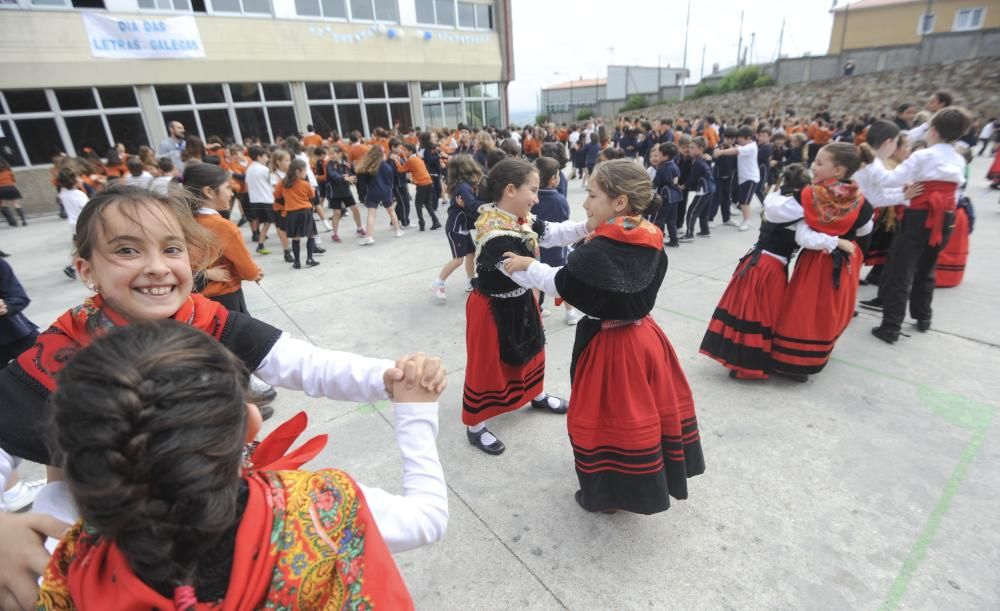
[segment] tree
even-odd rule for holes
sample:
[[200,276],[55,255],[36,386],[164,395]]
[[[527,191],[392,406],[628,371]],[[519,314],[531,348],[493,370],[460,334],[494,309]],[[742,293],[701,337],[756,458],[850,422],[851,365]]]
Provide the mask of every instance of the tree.
[[577,112],[576,119],[579,121],[591,119],[594,115],[593,109],[582,109]]
[[702,82],[696,87],[691,95],[691,99],[697,99],[699,98],[717,94],[718,93],[717,89],[708,83]]
[[620,108],[620,113],[647,107],[647,102],[644,96],[639,94],[635,94],[630,96],[624,106]]
[[538,113],[535,118],[535,125],[542,125],[549,122],[550,118],[547,113]]

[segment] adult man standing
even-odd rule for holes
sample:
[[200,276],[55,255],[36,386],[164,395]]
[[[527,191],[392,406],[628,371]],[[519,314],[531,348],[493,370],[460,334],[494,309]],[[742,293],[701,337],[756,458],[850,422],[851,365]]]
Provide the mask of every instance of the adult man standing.
[[168,137],[159,144],[157,149],[157,153],[159,157],[168,156],[173,162],[175,168],[182,169],[184,164],[181,159],[181,152],[183,151],[185,142],[185,127],[178,121],[168,121]]
[[[953,102],[953,97],[949,92],[943,91],[937,91],[930,96],[926,105],[926,109],[933,114],[945,107],[951,106]],[[924,140],[930,124],[928,120],[910,130],[906,133],[910,141]]]

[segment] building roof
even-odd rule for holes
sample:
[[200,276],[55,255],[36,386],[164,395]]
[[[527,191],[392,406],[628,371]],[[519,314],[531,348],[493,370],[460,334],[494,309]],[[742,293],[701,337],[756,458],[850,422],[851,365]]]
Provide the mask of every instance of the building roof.
[[927,4],[926,0],[857,0],[853,2],[847,1],[831,9],[832,12],[843,12],[847,10],[851,11],[868,9],[889,7],[899,5],[914,4],[918,3]]
[[577,88],[593,87],[607,84],[607,79],[603,78],[599,78],[597,79],[582,79],[564,82],[549,86],[542,89],[544,91]]

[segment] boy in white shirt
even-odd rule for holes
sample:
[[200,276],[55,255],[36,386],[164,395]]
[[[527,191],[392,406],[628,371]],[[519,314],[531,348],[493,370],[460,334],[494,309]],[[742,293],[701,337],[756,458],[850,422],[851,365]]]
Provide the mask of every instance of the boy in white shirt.
[[[89,200],[84,190],[83,183],[83,176],[77,173],[75,169],[67,165],[60,170],[56,179],[57,184],[60,188],[58,199],[65,211],[67,220],[71,230],[71,236],[75,242],[75,230],[78,217]],[[76,273],[72,265],[68,265],[63,270],[64,274],[71,279],[76,279]]]
[[124,184],[131,186],[136,186],[145,189],[150,189],[153,181],[153,176],[145,170],[145,166],[139,158],[135,157],[129,157],[126,163],[129,174],[124,180]]
[[[933,115],[926,133],[928,148],[915,152],[891,172],[873,163],[876,152],[865,145],[870,164],[866,167],[867,178],[883,188],[903,186],[910,183],[920,183],[924,190],[910,201],[890,250],[879,291],[879,298],[883,305],[883,317],[881,325],[872,329],[873,335],[890,344],[898,340],[908,301],[911,315],[916,319],[918,331],[925,332],[930,329],[932,312],[931,305],[935,283],[935,271],[938,255],[947,242],[953,224],[959,188],[965,179],[965,159],[954,149],[954,143],[969,131],[971,120],[969,113],[960,107],[946,107]],[[891,154],[890,146],[882,146],[878,152],[879,157]]]
[[252,232],[252,236],[258,244],[256,252],[262,255],[271,254],[264,246],[269,226],[275,222],[275,213],[273,209],[274,200],[273,189],[270,182],[270,171],[268,167],[269,156],[267,150],[259,146],[251,146],[248,152],[251,162],[246,171],[245,178],[247,187],[249,204],[247,214]]
[[167,195],[171,184],[177,176],[177,171],[175,165],[170,157],[165,156],[160,158],[157,163],[160,172],[160,176],[154,177],[150,185],[149,189],[158,195],[163,196]]
[[758,148],[754,136],[753,129],[747,125],[739,128],[736,139],[736,147],[728,149],[717,149],[714,153],[715,158],[722,156],[737,155],[737,179],[736,202],[740,209],[743,219],[738,227],[739,231],[749,231],[750,205],[756,186],[760,181],[760,173],[757,161]]

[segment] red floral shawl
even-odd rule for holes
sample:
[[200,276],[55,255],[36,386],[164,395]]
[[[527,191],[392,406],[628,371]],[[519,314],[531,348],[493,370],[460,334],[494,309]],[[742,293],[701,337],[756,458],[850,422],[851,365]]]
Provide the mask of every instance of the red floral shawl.
[[830,179],[807,187],[801,193],[805,221],[813,230],[829,235],[838,236],[846,234],[852,229],[864,201],[857,184],[853,182],[841,182],[834,179]]

